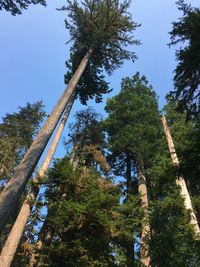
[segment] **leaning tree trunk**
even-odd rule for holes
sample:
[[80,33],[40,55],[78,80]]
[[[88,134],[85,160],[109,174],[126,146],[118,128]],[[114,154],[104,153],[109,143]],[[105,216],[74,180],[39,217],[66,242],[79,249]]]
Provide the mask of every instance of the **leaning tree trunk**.
[[37,179],[36,183],[37,186],[29,193],[24,202],[22,206],[18,216],[8,237],[1,253],[0,258],[0,267],[9,267],[11,264],[13,260],[18,246],[25,228],[25,227],[30,215],[32,207],[36,199],[39,192],[40,187],[37,183],[39,181],[40,177],[43,177],[46,171],[47,171],[56,149],[60,138],[67,120],[74,101],[74,96],[73,94],[68,104],[59,126],[54,136],[51,144],[49,148],[46,156],[38,173]]
[[18,167],[13,178],[10,180],[2,192],[0,196],[0,231],[8,220],[13,208],[14,204],[19,201],[24,189],[44,150],[57,124],[63,113],[67,103],[69,100],[82,74],[86,67],[90,57],[92,53],[92,50],[89,50],[84,57],[81,62],[78,68],[71,79],[67,87],[51,113],[48,118],[45,124],[40,131]]
[[149,206],[148,202],[148,198],[146,182],[146,177],[145,177],[143,168],[139,168],[138,174],[139,178],[139,185],[138,190],[141,197],[141,205],[143,209],[144,213],[144,220],[142,224],[142,228],[140,246],[140,251],[141,261],[144,266],[150,266],[150,260],[149,247],[148,242],[150,234],[150,228],[148,210]]
[[[184,204],[186,209],[189,210],[190,210],[190,223],[194,226],[194,230],[196,234],[200,234],[200,230],[196,216],[193,209],[191,200],[185,181],[185,179],[179,175],[177,179],[176,178],[176,183],[181,189],[181,195],[184,199]],[[170,130],[167,124],[166,118],[163,115],[162,120],[162,122],[163,124],[166,137],[171,157],[173,163],[177,168],[179,171],[179,162],[175,149],[173,141],[171,135]]]

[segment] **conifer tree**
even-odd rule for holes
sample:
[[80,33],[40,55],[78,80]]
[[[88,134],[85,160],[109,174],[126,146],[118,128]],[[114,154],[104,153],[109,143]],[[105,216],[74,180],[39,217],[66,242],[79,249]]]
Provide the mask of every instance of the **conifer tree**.
[[68,1],[68,6],[62,10],[67,10],[69,19],[66,23],[66,27],[69,29],[72,42],[73,40],[72,55],[83,54],[83,58],[79,60],[79,65],[69,82],[67,87],[62,96],[57,103],[49,117],[25,156],[16,170],[15,174],[7,186],[0,195],[0,230],[5,225],[12,211],[14,203],[18,202],[21,195],[40,157],[57,124],[63,113],[65,108],[89,61],[95,65],[98,72],[103,69],[110,74],[117,68],[120,67],[125,59],[131,59],[135,57],[134,53],[127,50],[125,47],[137,43],[130,34],[137,26],[133,21],[128,9],[130,1],[124,1],[121,3],[117,0],[102,1],[86,0],[81,4],[75,1]]
[[178,62],[175,71],[174,81],[175,89],[172,93],[175,96],[179,103],[179,107],[182,110],[187,110],[188,115],[195,114],[199,114],[200,110],[199,102],[200,98],[199,88],[200,84],[200,75],[199,71],[200,67],[200,8],[193,8],[190,4],[186,4],[184,0],[177,1],[178,9],[182,11],[182,17],[177,21],[173,23],[173,27],[171,33],[171,41],[170,45],[185,44],[176,51],[176,58]]
[[32,207],[35,203],[40,187],[40,181],[44,176],[48,169],[57,147],[59,141],[65,126],[68,116],[73,104],[74,100],[74,95],[72,98],[68,104],[68,105],[57,130],[53,138],[52,142],[44,159],[41,167],[38,173],[36,178],[35,178],[33,187],[27,196],[23,203],[17,218],[11,230],[0,255],[0,260],[1,264],[5,267],[9,267],[12,263],[18,246],[22,237],[26,224],[30,216]]
[[[158,149],[151,166],[150,165],[146,171],[147,177],[151,177],[151,185],[149,189],[151,204],[150,223],[152,232],[151,233],[150,247],[151,255],[151,262],[152,266],[199,266],[199,242],[195,237],[193,228],[190,223],[190,212],[185,209],[184,200],[181,195],[180,187],[176,185],[177,168],[173,164],[169,154],[164,131],[163,132]],[[176,110],[177,104],[174,99],[167,97],[168,102],[164,110],[167,117],[170,127],[177,152],[180,157],[181,172],[183,171],[182,166],[183,154],[181,150],[189,145],[187,136],[191,129],[191,122],[185,122],[186,115],[185,113],[181,113]]]
[[39,259],[39,265],[60,266],[90,266],[94,265],[101,266],[114,266],[114,256],[112,256],[111,237],[112,214],[118,202],[117,190],[111,182],[105,180],[101,182],[99,175],[93,171],[85,172],[83,167],[75,168],[67,163],[64,159],[56,162],[54,167],[49,174],[50,181],[55,181],[50,184],[48,194],[48,227],[52,227],[53,235],[50,241],[44,240],[43,247]]
[[165,142],[165,135],[164,137],[159,150],[155,157],[154,162],[147,170],[148,177],[151,177],[151,184],[152,184],[150,192],[151,198],[151,211],[150,215],[151,235],[150,245],[151,257],[151,262],[152,266],[162,266],[166,267],[171,266],[199,266],[199,241],[195,239],[193,228],[190,223],[190,213],[185,208],[183,199],[180,194],[180,188],[175,185],[176,170],[169,156],[168,149]]
[[[48,189],[46,193],[46,202],[51,203],[48,207],[48,214],[39,236],[41,246],[37,248],[34,261],[29,262],[29,266],[36,266],[38,261],[39,266],[46,263],[51,264],[56,266],[62,263],[63,266],[73,266],[79,263],[83,266],[87,265],[90,266],[91,262],[105,266],[107,261],[110,267],[113,260],[111,256],[104,259],[105,256],[100,256],[101,253],[105,254],[106,250],[112,250],[109,247],[109,239],[105,236],[110,235],[111,240],[111,229],[106,233],[102,234],[101,241],[97,239],[98,232],[101,233],[97,229],[90,233],[80,229],[91,226],[83,223],[76,230],[76,221],[70,220],[65,221],[65,227],[61,221],[58,226],[61,228],[64,234],[65,230],[73,226],[73,230],[65,232],[66,237],[70,234],[70,240],[66,240],[62,238],[58,240],[58,250],[63,256],[62,260],[58,258],[51,259],[51,251],[49,251],[49,247],[56,251],[56,247],[54,248],[54,239],[58,232],[56,224],[50,221],[54,220],[56,215],[51,206],[56,200],[59,205],[64,201],[66,205],[62,208],[66,210],[66,216],[70,216],[71,213],[68,214],[66,203],[73,203],[74,207],[78,206],[91,205],[83,202],[88,201],[91,196],[90,186],[99,183],[93,189],[93,198],[94,202],[90,204],[94,205],[96,190],[100,189],[103,193],[98,193],[106,196],[104,190],[110,192],[117,189],[115,198],[116,204],[118,197],[118,190],[109,180],[101,178],[95,170],[96,166],[95,162],[101,167],[102,171],[107,171],[104,157],[101,151],[104,140],[101,128],[98,121],[98,115],[90,109],[76,113],[76,121],[70,127],[70,142],[66,142],[68,148],[74,143],[78,145],[73,161],[78,159],[78,165],[74,166],[70,164],[71,159],[64,159],[56,162],[54,166],[58,166],[53,170],[55,180],[49,180]],[[94,253],[92,251],[92,244],[88,245],[85,242],[89,237],[91,233],[93,241],[99,243],[102,247],[97,247]],[[85,252],[78,252],[77,248],[72,246],[74,242],[78,242],[81,247],[89,249],[87,256],[83,254],[80,259],[80,254]],[[101,212],[97,206],[102,202],[97,194],[98,203],[93,206],[93,213],[97,212]],[[60,184],[58,180],[61,169],[66,170],[63,173],[65,180]],[[87,212],[82,215],[80,219],[87,220],[91,215]],[[59,249],[62,246],[66,247],[66,255]],[[89,257],[90,253],[97,254],[95,260]],[[101,213],[103,214],[109,205],[108,202]],[[96,219],[91,220],[91,224],[95,224]],[[111,213],[108,219],[111,225]],[[82,240],[76,240],[81,235]],[[108,194],[105,201],[109,201]],[[78,210],[74,210],[74,217]],[[75,254],[71,255],[73,249]],[[110,227],[109,225],[105,226],[101,227]],[[50,240],[47,236],[51,236]],[[93,148],[91,151],[91,145]],[[101,258],[103,261],[101,264]]]
[[[38,132],[45,115],[43,103],[40,101],[33,103],[28,103],[22,107],[18,107],[17,111],[13,113],[6,113],[4,117],[2,117],[2,121],[0,125],[0,176],[1,184],[0,188],[3,189],[6,184],[12,176],[17,166],[27,151],[34,138]],[[15,221],[20,204],[21,203],[14,203],[11,216],[5,227],[4,231],[1,231],[0,244],[1,249],[6,239],[14,221]]]
[[0,11],[2,10],[6,10],[6,11],[11,13],[13,16],[22,14],[22,10],[27,9],[30,4],[40,4],[44,6],[46,6],[46,1],[44,0],[8,0],[10,1],[4,0],[0,0]]
[[146,183],[150,183],[146,179],[145,174],[145,170],[152,163],[154,155],[157,149],[157,145],[156,144],[159,139],[161,133],[159,113],[158,109],[157,98],[155,93],[144,76],[140,77],[138,72],[132,79],[128,78],[123,79],[121,92],[116,96],[108,100],[106,107],[106,110],[109,114],[104,123],[106,131],[108,134],[108,141],[110,146],[112,166],[117,174],[120,175],[125,176],[127,181],[126,184],[128,196],[134,191],[133,185],[138,183],[141,196],[142,207],[144,208],[144,220],[142,226],[141,249],[141,262],[148,266],[150,261],[149,254],[148,243],[144,240],[149,238],[150,230],[148,220],[148,204]]
[[2,118],[2,122],[0,125],[0,179],[2,179],[2,182],[5,183],[10,179],[13,174],[14,170],[21,160],[25,154],[32,142],[35,136],[39,130],[41,122],[43,121],[45,115],[43,103],[39,101],[32,104],[28,103],[23,107],[19,107],[17,112],[11,113],[13,114],[8,113]]
[[198,223],[192,204],[191,200],[186,184],[185,179],[181,176],[180,171],[180,165],[175,149],[173,141],[171,135],[170,130],[167,124],[166,119],[163,115],[162,119],[163,125],[165,132],[168,145],[169,149],[173,164],[177,168],[178,174],[176,179],[176,183],[179,187],[180,185],[181,195],[184,200],[184,205],[187,210],[189,210],[190,214],[190,221],[193,226],[194,226],[194,230],[197,235],[200,234],[199,224]]

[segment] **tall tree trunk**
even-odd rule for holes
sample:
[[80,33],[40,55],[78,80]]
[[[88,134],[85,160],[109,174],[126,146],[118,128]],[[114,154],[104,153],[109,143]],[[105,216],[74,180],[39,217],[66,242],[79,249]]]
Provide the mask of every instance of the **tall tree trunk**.
[[173,141],[171,135],[170,130],[167,124],[166,118],[163,115],[162,120],[162,122],[163,124],[167,142],[168,144],[169,150],[173,164],[177,167],[178,171],[178,176],[176,180],[176,184],[181,188],[181,195],[184,199],[184,204],[186,209],[189,210],[190,210],[190,223],[194,226],[194,230],[196,234],[200,234],[200,230],[196,216],[193,209],[191,199],[189,194],[188,191],[185,180],[184,178],[180,176],[179,171],[179,166],[180,166],[179,162],[175,149]]
[[13,208],[14,204],[18,202],[31,175],[36,166],[38,161],[44,150],[57,124],[63,113],[67,103],[69,100],[82,74],[86,67],[93,50],[87,52],[85,56],[82,60],[78,68],[71,79],[67,87],[48,118],[45,124],[42,128],[24,157],[21,162],[16,171],[14,176],[8,183],[4,189],[1,193],[0,198],[0,231],[8,220]]
[[[28,195],[25,200],[22,206],[18,216],[8,237],[1,253],[0,258],[0,266],[4,267],[8,267],[10,266],[12,262],[23,233],[27,222],[30,216],[31,210],[39,192],[40,187],[38,184]],[[59,126],[55,134],[51,144],[49,148],[45,158],[39,171],[38,174],[37,182],[45,173],[47,171],[56,149],[60,138],[72,107],[74,100],[74,96],[73,94],[68,104]]]
[[150,235],[150,228],[148,210],[149,206],[148,201],[147,187],[146,182],[146,178],[144,174],[144,170],[143,166],[138,168],[139,184],[138,190],[141,197],[141,205],[143,209],[144,213],[144,220],[142,224],[142,228],[140,246],[140,251],[141,261],[144,265],[145,266],[149,266],[150,264],[150,257],[149,250],[148,239]]
[[[126,166],[126,180],[127,194],[126,198],[128,199],[130,194],[134,192],[132,192],[132,167],[130,154],[127,151],[126,156],[125,162]],[[126,247],[126,256],[127,258],[126,263],[127,267],[130,267],[135,266],[135,255],[134,244],[134,240],[133,238],[133,243],[131,247],[129,246]],[[131,255],[131,259],[130,261],[130,257]],[[134,233],[133,234],[134,236]]]

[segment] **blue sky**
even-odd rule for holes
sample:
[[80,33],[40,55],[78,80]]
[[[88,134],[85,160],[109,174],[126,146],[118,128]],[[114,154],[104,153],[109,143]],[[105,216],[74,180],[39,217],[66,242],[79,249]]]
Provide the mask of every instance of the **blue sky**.
[[[46,107],[47,112],[50,112],[65,87],[64,82],[65,62],[68,58],[70,45],[66,45],[69,35],[64,25],[64,20],[66,16],[65,12],[59,12],[55,9],[65,4],[65,1],[57,0],[58,1],[47,0],[48,4],[47,8],[40,6],[32,6],[21,15],[15,17],[5,12],[0,12],[0,110],[0,118],[7,112],[12,112],[16,111],[17,107],[25,105],[27,101],[32,102],[42,99]],[[91,101],[88,103],[98,111],[105,114],[104,109],[106,98],[118,93],[120,89],[120,82],[123,77],[131,76],[137,71],[145,75],[158,95],[160,108],[165,102],[164,97],[169,90],[173,89],[173,71],[176,65],[174,52],[174,48],[169,49],[167,45],[169,41],[169,35],[168,33],[171,29],[171,23],[176,20],[181,15],[177,9],[174,0],[134,0],[130,8],[134,21],[143,24],[135,32],[135,37],[141,41],[141,45],[132,49],[137,53],[138,59],[135,63],[129,62],[125,62],[122,68],[114,72],[112,76],[106,78],[110,83],[113,90],[112,94],[104,96],[104,101],[100,104],[96,104]],[[71,116],[78,110],[82,108],[78,101],[74,106]],[[195,6],[199,5],[199,0],[188,0],[187,2]],[[57,155],[61,154],[62,149],[58,149]]]

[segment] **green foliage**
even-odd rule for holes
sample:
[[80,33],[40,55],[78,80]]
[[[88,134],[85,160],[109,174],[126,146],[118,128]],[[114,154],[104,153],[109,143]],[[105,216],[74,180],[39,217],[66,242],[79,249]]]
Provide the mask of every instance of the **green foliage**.
[[182,266],[199,266],[199,248],[200,242],[194,240],[194,236],[191,225],[189,223],[189,215],[186,211],[183,204],[183,200],[180,196],[179,190],[176,189],[174,185],[168,188],[166,194],[168,195],[164,199],[160,199],[154,202],[152,209],[150,218],[151,220],[152,233],[151,242],[151,248],[152,266],[161,266],[165,267]]
[[121,3],[117,0],[111,0],[107,1],[103,0],[84,0],[81,5],[76,1],[68,1],[68,6],[62,9],[68,10],[69,18],[66,22],[66,27],[70,30],[71,39],[74,43],[74,48],[80,51],[83,49],[87,50],[92,49],[94,50],[93,59],[97,66],[101,67],[104,66],[105,70],[109,72],[121,64],[124,59],[130,59],[135,55],[122,47],[137,43],[129,34],[134,30],[137,25],[132,20],[131,14],[127,10],[130,4],[130,1],[124,1]]
[[113,222],[113,214],[118,204],[118,195],[119,191],[117,187],[112,184],[109,180],[102,180],[97,173],[88,172],[84,174],[84,170],[81,168],[74,169],[66,159],[54,162],[54,166],[49,173],[49,182],[50,180],[49,190],[47,195],[48,199],[48,222],[53,228],[54,235],[51,241],[51,245],[44,247],[43,258],[44,266],[115,266],[114,262],[114,258],[111,253],[112,249],[110,243],[112,239],[111,229]]
[[68,141],[74,144],[72,145],[77,144],[82,147],[86,145],[97,144],[101,146],[104,142],[104,135],[101,128],[100,121],[101,117],[99,113],[98,113],[93,109],[89,107],[87,109],[79,111],[75,114],[75,122],[70,124],[69,126],[69,130],[70,134],[69,133],[70,140]]
[[176,54],[176,59],[178,60],[178,64],[175,70],[174,83],[176,89],[173,93],[176,97],[179,102],[179,107],[183,110],[187,110],[189,114],[196,114],[200,112],[199,99],[200,101],[199,95],[200,73],[199,74],[200,64],[200,8],[193,8],[189,5],[185,4],[183,0],[178,0],[178,8],[183,12],[183,16],[179,20],[178,22],[174,22],[172,31],[170,32],[171,36],[171,45],[175,45],[178,43],[184,43],[185,45],[180,47]]
[[71,149],[71,157],[73,157],[73,162],[78,162],[84,166],[96,168],[100,167],[101,171],[106,172],[106,174],[109,170],[109,166],[107,162],[105,155],[104,157],[105,142],[104,138],[105,138],[102,128],[99,114],[95,112],[92,108],[87,108],[86,110],[82,110],[76,113],[75,118],[75,122],[69,125],[69,132],[70,132],[68,141],[66,138],[65,144],[68,149]]
[[132,79],[128,78],[123,79],[121,92],[116,96],[108,100],[105,108],[109,116],[104,122],[105,129],[108,134],[108,141],[110,145],[110,149],[113,154],[114,160],[118,157],[120,161],[125,155],[129,154],[134,164],[139,164],[143,161],[144,164],[149,164],[154,152],[157,148],[157,140],[159,140],[161,133],[161,125],[156,95],[151,86],[149,86],[145,76],[140,77],[138,72]]
[[9,12],[13,15],[18,15],[22,14],[22,10],[27,9],[29,5],[34,4],[43,4],[41,5],[46,6],[46,1],[44,0],[8,0],[10,1],[4,0],[0,0],[0,11],[3,10],[5,10]]
[[139,238],[141,226],[141,222],[143,217],[143,212],[140,205],[140,200],[139,195],[129,195],[128,199],[126,199],[123,203],[119,205],[118,209],[118,213],[116,213],[115,224],[115,231],[113,232],[114,236],[113,242],[115,250],[116,256],[116,261],[119,261],[119,266],[125,267],[126,266],[136,266],[137,261],[136,260],[139,256],[139,250],[138,252],[139,244]]
[[77,92],[80,98],[81,102],[85,104],[88,99],[94,97],[98,103],[102,100],[102,94],[110,92],[108,85],[104,80],[103,69],[110,75],[116,68],[120,67],[125,59],[135,59],[135,54],[126,49],[127,46],[140,43],[130,35],[138,25],[132,21],[131,15],[128,11],[128,8],[131,2],[126,0],[121,2],[117,0],[83,0],[80,5],[77,0],[69,1],[67,7],[63,7],[61,10],[67,10],[68,14],[68,18],[66,21],[66,28],[69,29],[71,37],[70,41],[74,41],[71,50],[70,60],[66,64],[69,70],[65,76],[65,81],[67,84],[76,70],[81,60],[87,51],[93,51],[89,62],[81,78],[77,87]]
[[[148,177],[151,177],[151,183],[149,188],[151,203],[150,221],[151,227],[151,239],[150,243],[152,266],[199,266],[199,240],[195,240],[194,235],[193,228],[190,224],[190,217],[189,212],[185,210],[183,199],[180,195],[180,189],[175,184],[175,179],[177,176],[177,170],[172,164],[168,149],[164,144],[166,142],[163,137],[163,142],[156,154],[153,164],[146,170]],[[167,97],[168,102],[164,109],[169,126],[178,156],[181,161],[181,170],[184,174],[184,178],[187,178],[186,181],[190,181],[192,172],[190,164],[186,163],[185,153],[184,152],[190,144],[189,133],[194,130],[194,124],[190,121],[186,121],[186,115],[177,111],[177,102],[171,97]],[[198,197],[194,199],[195,207],[199,207],[199,200]],[[190,172],[189,178],[185,176],[186,173],[184,169],[186,166]],[[188,188],[191,196],[195,193],[190,185]]]
[[199,138],[200,132],[199,123],[196,117],[186,120],[187,114],[177,111],[177,103],[174,98],[168,96],[168,102],[164,109],[165,111],[167,120],[169,124],[175,147],[178,157],[180,161],[180,169],[187,183],[187,186],[190,193],[195,199],[194,204],[195,209],[198,211],[197,214],[198,218],[200,216],[199,212],[200,208],[198,199],[200,191],[200,184],[199,180],[200,170],[199,162],[200,158],[200,142]]
[[26,107],[19,107],[19,111],[12,114],[7,113],[2,119],[2,123],[0,125],[0,178],[5,179],[9,178],[12,174],[14,169],[21,160],[32,142],[34,137],[38,131],[41,123],[45,115],[42,102],[41,101],[33,104],[27,103]]
[[[111,88],[110,90],[108,83],[103,79],[105,78],[103,74],[102,75],[103,70],[98,68],[92,61],[89,61],[83,74],[80,79],[79,83],[76,87],[76,93],[80,100],[82,104],[86,104],[89,99],[91,99],[95,98],[96,103],[98,103],[102,101],[102,96],[103,94],[111,92]],[[78,52],[70,54],[70,60],[65,62],[68,69],[67,73],[65,75],[65,83],[68,84],[72,76],[75,72],[79,64],[84,55],[82,50],[80,53],[78,50]]]

